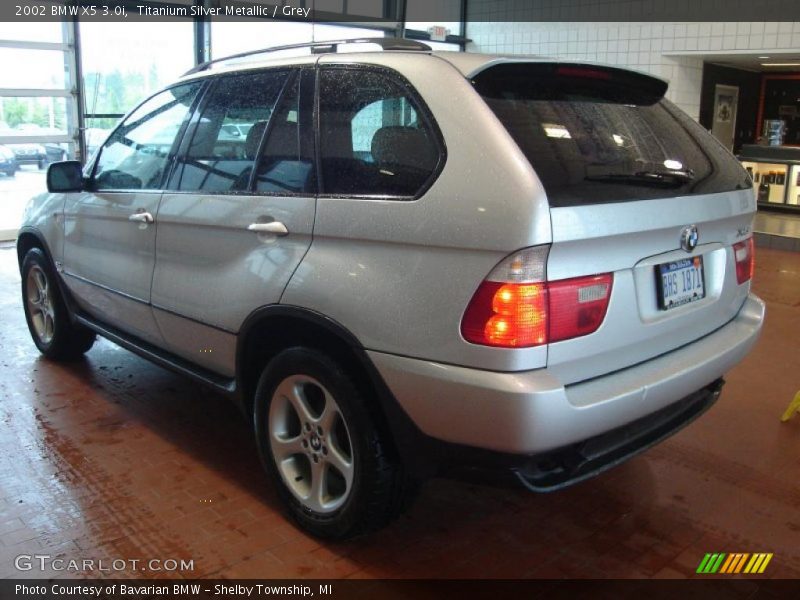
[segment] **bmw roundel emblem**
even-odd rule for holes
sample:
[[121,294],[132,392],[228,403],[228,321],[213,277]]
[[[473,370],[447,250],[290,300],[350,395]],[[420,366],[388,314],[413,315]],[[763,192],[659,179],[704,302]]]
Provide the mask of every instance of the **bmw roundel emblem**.
[[680,238],[680,245],[683,250],[690,253],[696,248],[699,240],[699,236],[697,228],[695,225],[690,225],[683,228]]

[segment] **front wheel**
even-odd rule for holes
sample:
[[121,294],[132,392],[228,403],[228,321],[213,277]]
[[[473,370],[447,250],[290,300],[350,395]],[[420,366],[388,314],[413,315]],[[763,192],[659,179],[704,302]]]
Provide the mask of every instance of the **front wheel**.
[[49,261],[41,249],[33,247],[25,256],[22,267],[22,298],[26,319],[31,336],[39,351],[50,359],[66,360],[78,358],[91,348],[95,340],[95,333],[80,325],[72,323],[65,303]]
[[254,413],[257,444],[262,462],[277,486],[280,496],[299,525],[314,535],[331,539],[342,539],[380,528],[398,514],[407,495],[400,464],[390,456],[386,440],[376,426],[364,397],[342,367],[324,354],[307,348],[293,348],[282,352],[272,360],[262,374],[255,395]]

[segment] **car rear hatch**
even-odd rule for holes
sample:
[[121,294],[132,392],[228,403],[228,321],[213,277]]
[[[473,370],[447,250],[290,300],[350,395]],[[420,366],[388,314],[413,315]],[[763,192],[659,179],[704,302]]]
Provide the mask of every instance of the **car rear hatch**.
[[749,292],[749,281],[738,282],[734,245],[749,239],[755,202],[749,177],[736,159],[699,125],[662,97],[668,84],[651,76],[609,67],[568,63],[510,61],[490,66],[471,77],[475,87],[518,144],[542,182],[550,204],[553,241],[547,261],[547,279],[551,281],[596,274],[613,273],[613,282],[605,319],[595,332],[548,345],[548,367],[566,384],[582,381],[624,368],[679,348],[721,327],[736,315]]

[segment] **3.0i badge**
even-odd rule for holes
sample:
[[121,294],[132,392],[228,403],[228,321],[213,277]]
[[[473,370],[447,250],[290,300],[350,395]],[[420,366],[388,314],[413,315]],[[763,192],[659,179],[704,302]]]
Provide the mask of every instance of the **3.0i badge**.
[[699,236],[697,228],[695,225],[690,225],[683,228],[680,238],[680,245],[682,249],[688,253],[691,253],[696,247],[699,240]]

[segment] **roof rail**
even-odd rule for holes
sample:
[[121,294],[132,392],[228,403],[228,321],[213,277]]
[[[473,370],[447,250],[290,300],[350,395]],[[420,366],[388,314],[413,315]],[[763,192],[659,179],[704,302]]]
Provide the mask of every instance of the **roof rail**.
[[208,69],[214,64],[255,55],[295,49],[310,48],[312,54],[337,52],[340,45],[351,44],[362,44],[366,43],[378,45],[385,51],[417,51],[426,52],[432,50],[430,46],[419,41],[404,38],[388,37],[377,37],[373,38],[360,38],[331,41],[321,41],[278,46],[244,52],[204,62],[187,71],[184,76],[204,71]]

